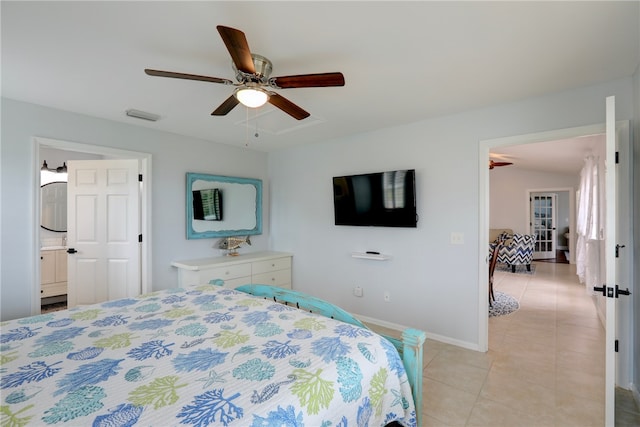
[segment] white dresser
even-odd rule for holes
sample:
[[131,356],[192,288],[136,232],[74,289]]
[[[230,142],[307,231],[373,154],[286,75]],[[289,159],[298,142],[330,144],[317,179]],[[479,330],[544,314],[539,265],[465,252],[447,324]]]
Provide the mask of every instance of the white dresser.
[[292,288],[291,272],[292,260],[292,253],[266,251],[242,254],[237,256],[226,256],[205,258],[172,262],[171,265],[178,268],[179,274],[178,285],[182,287],[206,284],[210,283],[227,287],[234,288],[246,284],[265,284],[290,289]]

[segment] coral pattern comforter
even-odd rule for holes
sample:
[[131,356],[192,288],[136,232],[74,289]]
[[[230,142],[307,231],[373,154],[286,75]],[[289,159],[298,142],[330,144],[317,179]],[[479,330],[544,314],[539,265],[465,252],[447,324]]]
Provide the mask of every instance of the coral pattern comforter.
[[394,346],[383,338],[367,330],[229,289],[206,286],[197,288],[169,290],[1,323],[0,362],[1,390],[0,415],[1,425],[27,425],[130,426],[211,425],[234,426],[381,426],[395,420],[406,426],[416,425],[415,408],[402,362]]

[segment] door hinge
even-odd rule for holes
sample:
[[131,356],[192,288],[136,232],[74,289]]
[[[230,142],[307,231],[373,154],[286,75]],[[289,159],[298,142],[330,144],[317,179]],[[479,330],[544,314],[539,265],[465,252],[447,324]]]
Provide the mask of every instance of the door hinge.
[[619,153],[617,150],[615,153],[615,163],[618,164],[619,162]]
[[138,238],[138,242],[141,243],[143,242],[143,239],[142,234],[139,234]]
[[615,352],[617,353],[619,350],[619,342],[616,338],[615,342],[614,347]]
[[618,258],[619,256],[619,249],[623,248],[626,246],[624,245],[620,245],[616,244],[615,251],[615,257]]
[[143,182],[143,175],[141,174],[139,174],[138,178],[139,182]]

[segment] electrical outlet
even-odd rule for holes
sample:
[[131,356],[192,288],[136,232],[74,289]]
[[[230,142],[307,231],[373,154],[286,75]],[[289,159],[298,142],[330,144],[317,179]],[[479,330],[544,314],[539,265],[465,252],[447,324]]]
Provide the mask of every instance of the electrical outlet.
[[363,296],[363,288],[358,286],[356,286],[353,290],[353,292],[354,296],[361,297]]
[[390,302],[390,293],[387,291],[385,291],[383,297],[385,302]]

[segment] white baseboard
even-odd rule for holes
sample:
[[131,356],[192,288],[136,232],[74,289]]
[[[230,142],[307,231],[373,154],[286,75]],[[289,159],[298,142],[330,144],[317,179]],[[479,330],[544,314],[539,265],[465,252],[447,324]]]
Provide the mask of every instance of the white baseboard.
[[605,314],[601,309],[598,303],[598,298],[596,295],[592,295],[592,301],[596,310],[599,319],[601,323],[602,327],[606,329],[606,318]]
[[[427,339],[431,339],[437,341],[476,351],[480,351],[478,344],[471,343],[432,333],[425,331]],[[409,326],[402,325],[395,323],[382,320],[363,315],[355,314],[351,313],[357,318],[363,322],[368,323],[401,332],[403,330],[409,328]]]
[[637,387],[634,383],[631,383],[630,385],[630,389],[631,391],[637,407],[640,408],[640,392]]

